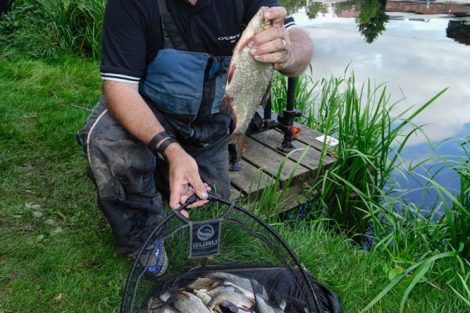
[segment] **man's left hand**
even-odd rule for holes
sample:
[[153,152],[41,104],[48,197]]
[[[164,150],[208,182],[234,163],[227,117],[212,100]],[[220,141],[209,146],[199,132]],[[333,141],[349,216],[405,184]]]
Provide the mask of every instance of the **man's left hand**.
[[272,63],[275,69],[288,76],[296,76],[300,74],[307,68],[311,61],[313,56],[313,44],[309,36],[305,31],[298,27],[285,28],[284,23],[287,14],[287,10],[282,7],[270,7],[265,12],[265,18],[272,20],[272,27],[261,32],[252,37],[248,45],[251,53],[256,60],[265,63]]
[[282,70],[287,66],[290,56],[291,51],[290,49],[291,43],[289,33],[284,26],[284,20],[287,14],[287,10],[283,7],[270,7],[265,12],[265,18],[272,21],[272,27],[255,35],[249,44],[251,54],[253,55],[256,60],[265,63],[273,63],[275,70]]

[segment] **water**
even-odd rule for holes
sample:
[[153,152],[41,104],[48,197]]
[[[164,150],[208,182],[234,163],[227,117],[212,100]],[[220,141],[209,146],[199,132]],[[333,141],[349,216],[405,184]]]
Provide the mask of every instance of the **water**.
[[[392,97],[391,102],[402,99],[397,107],[397,113],[412,106],[417,107],[425,103],[440,91],[448,86],[448,90],[414,121],[419,125],[424,125],[423,130],[426,135],[420,134],[412,137],[402,154],[404,165],[415,164],[436,154],[445,159],[463,157],[464,153],[459,146],[470,133],[470,0],[455,2],[413,2],[384,1],[388,20],[381,34],[369,33],[371,37],[378,36],[368,44],[365,36],[359,32],[356,18],[364,4],[358,1],[341,2],[328,0],[323,2],[301,1],[314,9],[309,11],[302,5],[293,15],[297,24],[307,30],[315,44],[315,55],[312,65],[315,79],[333,76],[341,77],[347,67],[354,72],[358,83],[365,82],[369,79],[378,84],[385,83]],[[431,207],[437,197],[434,190],[414,190],[428,181],[418,175],[400,175],[396,172],[395,176],[404,190],[409,192],[405,198],[421,207]],[[451,190],[459,188],[459,179],[454,172],[436,165],[437,161],[435,158],[416,172],[427,176],[437,173],[433,180]],[[400,12],[396,10],[412,10],[427,13],[421,14]],[[447,36],[447,31],[452,36],[460,31],[459,41]],[[450,11],[457,12],[460,17],[444,13]],[[431,144],[437,146],[435,151],[431,148]]]

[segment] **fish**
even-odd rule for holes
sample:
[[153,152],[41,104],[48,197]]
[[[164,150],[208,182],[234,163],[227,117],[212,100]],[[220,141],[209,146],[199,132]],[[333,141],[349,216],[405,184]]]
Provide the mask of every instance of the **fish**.
[[199,298],[206,304],[212,299],[212,295],[211,295],[207,292],[205,290],[199,289],[193,289],[192,292],[195,295]]
[[247,25],[234,49],[233,53],[227,74],[227,82],[224,95],[221,102],[221,108],[227,111],[231,116],[235,124],[233,131],[228,140],[230,153],[230,170],[235,171],[242,169],[241,160],[242,155],[247,151],[247,146],[245,142],[246,131],[257,109],[269,93],[269,89],[274,69],[272,64],[259,62],[255,60],[251,54],[248,45],[252,37],[260,32],[272,27],[272,22],[263,16],[268,7],[261,7]]
[[158,308],[158,310],[149,310],[148,313],[182,313],[182,312],[171,306],[167,304],[168,305],[166,305],[162,307]]
[[181,293],[177,294],[171,304],[178,310],[185,313],[212,313],[213,311],[208,308],[200,298],[195,295],[191,293],[186,291],[182,291]]
[[224,285],[231,285],[235,287],[249,298],[254,298],[255,291],[259,296],[260,295],[267,299],[268,298],[268,294],[265,288],[255,280],[242,277],[236,275],[231,273],[223,272],[213,272],[206,275],[210,278],[214,280],[222,281]]
[[212,289],[214,285],[218,283],[217,281],[208,277],[200,277],[195,280],[187,286],[188,288],[195,289],[204,290],[208,290]]
[[225,283],[229,283],[244,289],[252,293],[253,293],[252,280],[233,274],[225,272],[211,272],[206,275],[207,277],[212,279],[215,280],[221,281]]
[[157,297],[153,297],[148,300],[146,307],[147,305],[145,312],[152,313],[180,313],[180,311],[172,307],[168,304],[162,301]]
[[240,308],[245,311],[249,310],[254,304],[254,299],[250,299],[242,293],[232,286],[225,286],[227,287],[220,288],[217,293],[214,294],[212,298],[207,305],[211,309],[219,305],[227,307],[233,311],[237,312],[239,307]]
[[257,297],[256,300],[257,313],[284,313],[285,303],[281,305],[284,307],[279,306],[275,306],[271,304],[268,304],[264,298],[262,297]]

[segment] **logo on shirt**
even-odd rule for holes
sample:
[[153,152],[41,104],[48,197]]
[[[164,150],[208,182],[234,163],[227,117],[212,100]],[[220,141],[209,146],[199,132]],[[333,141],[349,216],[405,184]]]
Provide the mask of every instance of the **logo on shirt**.
[[218,41],[230,41],[228,42],[232,43],[236,42],[239,37],[240,39],[241,33],[239,33],[235,35],[226,36],[222,36],[217,38]]

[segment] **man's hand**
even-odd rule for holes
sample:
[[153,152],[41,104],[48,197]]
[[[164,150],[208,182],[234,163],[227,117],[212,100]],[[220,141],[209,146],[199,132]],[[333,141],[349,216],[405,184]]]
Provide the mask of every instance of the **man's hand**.
[[299,28],[295,27],[287,29],[284,26],[284,20],[287,14],[287,10],[282,7],[270,7],[265,12],[265,18],[272,21],[272,27],[259,33],[253,37],[248,45],[251,49],[250,51],[256,60],[266,63],[272,63],[275,69],[286,75],[295,76],[303,72],[311,61],[313,54],[313,45],[307,34]]
[[[179,144],[175,143],[169,145],[165,152],[166,159],[168,160],[169,171],[170,205],[171,209],[176,209],[188,199],[191,195],[196,194],[200,199],[188,207],[196,207],[207,203],[208,192],[210,188],[207,184],[203,183],[199,175],[198,168],[196,161],[188,154],[184,150]],[[189,217],[189,213],[184,210],[180,213],[187,218]]]

